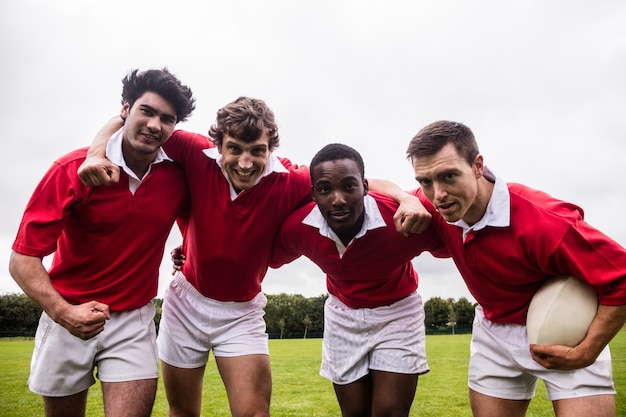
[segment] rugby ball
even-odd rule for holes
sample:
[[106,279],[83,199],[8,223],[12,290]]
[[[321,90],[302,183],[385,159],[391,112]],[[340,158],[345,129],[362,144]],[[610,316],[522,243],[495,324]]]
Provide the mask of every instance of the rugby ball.
[[598,304],[597,294],[588,284],[572,276],[562,276],[552,278],[545,283],[534,295],[529,306],[526,323],[529,342],[540,346],[553,344],[574,347],[583,340],[591,323],[596,315]]

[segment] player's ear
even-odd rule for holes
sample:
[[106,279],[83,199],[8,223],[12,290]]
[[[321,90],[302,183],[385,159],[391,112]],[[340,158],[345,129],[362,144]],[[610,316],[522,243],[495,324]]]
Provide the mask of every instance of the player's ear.
[[365,195],[369,194],[368,193],[369,188],[368,181],[366,178],[363,178],[364,194]]
[[479,178],[483,176],[484,169],[484,165],[483,156],[479,153],[475,158],[472,167],[476,178]]
[[129,101],[125,101],[121,110],[120,114],[123,120],[126,120],[127,116],[128,117],[130,110],[130,104],[127,102]]

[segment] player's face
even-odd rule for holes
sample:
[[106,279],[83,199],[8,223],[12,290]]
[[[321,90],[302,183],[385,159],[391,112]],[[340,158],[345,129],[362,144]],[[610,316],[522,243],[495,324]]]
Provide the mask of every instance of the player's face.
[[413,157],[412,162],[416,178],[425,194],[445,220],[453,222],[463,219],[469,224],[473,224],[481,218],[484,212],[483,208],[478,207],[479,203],[477,199],[478,191],[478,182],[482,175],[483,169],[482,156],[478,155],[471,165],[457,152],[453,144],[449,143],[437,153],[431,156]]
[[224,136],[221,146],[218,149],[223,158],[223,166],[235,190],[238,192],[249,189],[254,186],[265,170],[270,156],[269,145],[269,138],[265,132],[260,138],[253,142],[246,142],[227,135]]
[[336,234],[346,243],[352,239],[361,228],[364,217],[364,198],[368,190],[367,180],[363,180],[356,162],[349,159],[341,159],[339,160],[322,162],[314,167],[313,172],[314,183],[312,185],[312,195],[326,221]]
[[131,109],[128,103],[124,104],[122,110],[122,114],[126,119],[124,126],[124,149],[126,158],[126,152],[131,152],[138,156],[150,156],[154,157],[160,146],[164,144],[171,135],[175,127],[177,121],[175,108],[161,96],[153,92],[148,91],[135,101]]

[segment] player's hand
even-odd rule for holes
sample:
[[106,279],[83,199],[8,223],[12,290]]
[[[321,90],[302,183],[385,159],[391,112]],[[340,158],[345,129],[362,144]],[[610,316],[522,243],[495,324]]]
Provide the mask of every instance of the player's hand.
[[184,253],[183,255],[181,246],[179,246],[175,248],[170,252],[172,262],[173,264],[173,268],[172,275],[176,274],[176,272],[181,271],[186,259]]
[[110,185],[119,181],[120,173],[120,168],[116,165],[106,158],[100,157],[95,157],[91,156],[86,158],[79,168],[78,171],[78,175],[81,181],[87,186],[93,186]]
[[579,369],[588,366],[594,362],[598,355],[593,355],[578,346],[572,347],[561,345],[553,345],[539,346],[531,343],[530,350],[532,358],[547,369],[555,369],[564,370]]
[[108,305],[95,301],[91,301],[86,303],[78,305],[72,305],[68,308],[60,319],[58,319],[58,323],[68,330],[71,334],[84,340],[92,338],[103,331],[106,320],[110,319],[110,313]]
[[407,197],[402,199],[393,219],[397,231],[407,237],[411,233],[420,233],[424,231],[428,228],[432,217],[417,197],[407,193]]

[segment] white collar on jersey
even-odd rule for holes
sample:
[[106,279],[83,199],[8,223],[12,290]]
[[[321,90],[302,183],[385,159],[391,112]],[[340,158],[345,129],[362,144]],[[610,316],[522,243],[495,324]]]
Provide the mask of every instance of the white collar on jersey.
[[[265,169],[261,176],[257,180],[254,185],[255,187],[261,179],[273,173],[290,173],[273,153],[270,153]],[[233,186],[222,164],[222,156],[215,147],[203,149],[203,153],[210,158],[215,160],[218,165],[221,169],[229,185],[231,200],[234,200],[238,195]]]
[[478,231],[488,226],[495,227],[508,227],[510,224],[510,194],[506,183],[492,171],[485,166],[483,176],[490,181],[494,181],[494,187],[485,213],[481,220],[470,227],[464,220],[460,220],[450,223],[463,229],[463,239],[464,241],[471,231]]
[[129,177],[129,188],[133,194],[134,194],[142,180],[144,178],[150,173],[152,165],[167,161],[173,161],[160,146],[155,157],[148,169],[142,178],[138,178],[137,176],[127,165],[124,158],[122,149],[123,135],[123,127],[112,135],[107,144],[105,155],[111,162],[121,167]]
[[387,227],[375,199],[367,194],[364,198],[365,215],[363,224],[360,230],[346,247],[336,234],[330,227],[324,218],[319,208],[316,204],[308,215],[303,219],[302,223],[319,229],[319,234],[334,241],[341,257],[347,248],[355,239],[364,236],[368,230],[384,227]]

